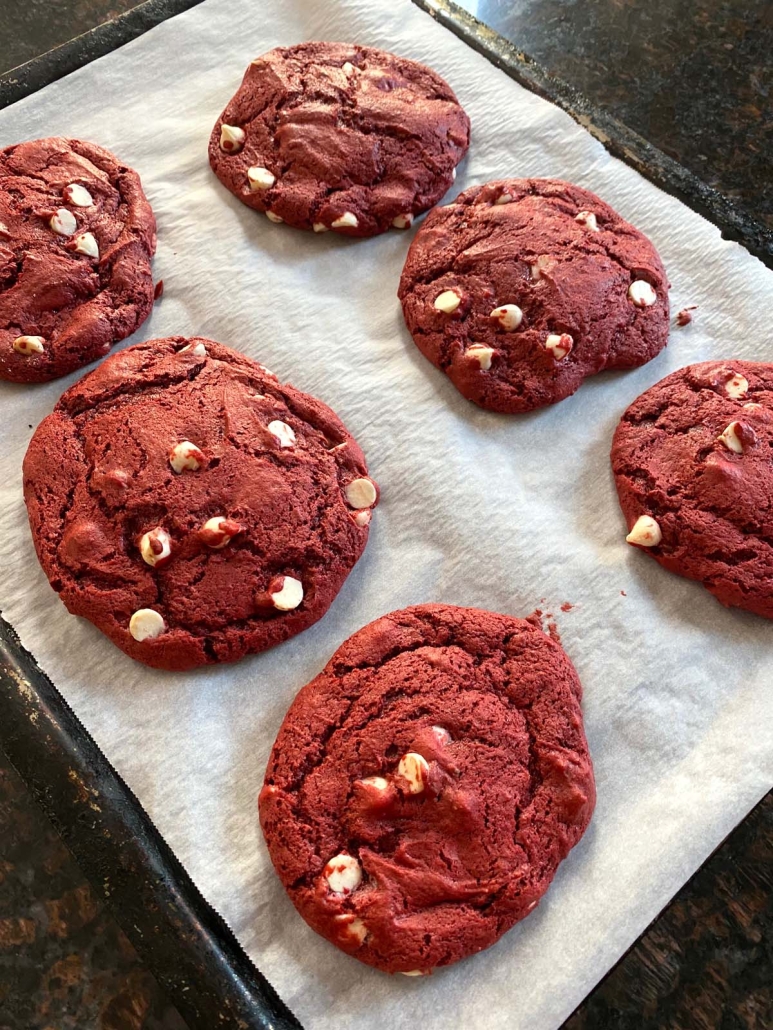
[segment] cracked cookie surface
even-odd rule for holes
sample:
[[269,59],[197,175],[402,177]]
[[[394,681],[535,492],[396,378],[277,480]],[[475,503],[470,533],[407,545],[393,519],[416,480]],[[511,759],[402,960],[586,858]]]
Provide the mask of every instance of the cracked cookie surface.
[[351,236],[372,236],[393,227],[407,229],[414,217],[436,204],[454,181],[455,168],[469,146],[469,120],[447,83],[433,71],[419,63],[372,48],[340,43],[312,42],[271,51],[250,63],[240,87],[215,125],[209,144],[209,160],[216,175],[240,201],[278,221],[316,232],[332,230]]
[[151,666],[176,670],[236,658],[263,650],[300,632],[323,616],[365,547],[372,508],[379,497],[360,448],[335,414],[325,404],[283,383],[257,363],[222,345],[206,339],[176,337],[139,343],[115,355],[64,393],[55,408],[34,433],[24,461],[24,493],[36,550],[44,571],[70,611],[91,621],[128,655]]
[[398,289],[406,323],[420,351],[448,376],[463,396],[486,409],[513,414],[560,401],[575,392],[586,377],[606,369],[624,369],[642,365],[658,354],[667,343],[669,324],[668,282],[660,258],[648,239],[593,193],[571,184],[551,179],[511,179],[492,182],[463,191],[454,202],[430,213],[412,243]]
[[773,450],[773,365],[739,360],[703,362],[678,370],[650,388],[628,407],[614,435],[611,458],[620,503],[630,532],[627,541],[648,551],[662,566],[682,576],[699,581],[724,605],[742,608],[773,619],[773,474],[770,467]]
[[320,675],[300,691],[284,719],[272,751],[259,801],[261,823],[273,864],[297,909],[312,928],[355,958],[388,972],[425,973],[488,947],[537,905],[562,861],[587,828],[595,802],[593,773],[582,723],[580,681],[561,647],[528,621],[480,610],[430,604],[394,612],[364,627],[341,646]]
[[51,381],[104,356],[115,343],[127,337],[145,321],[153,306],[151,259],[156,247],[155,220],[137,174],[105,149],[85,141],[55,137],[16,144],[0,151],[0,378],[18,382]]

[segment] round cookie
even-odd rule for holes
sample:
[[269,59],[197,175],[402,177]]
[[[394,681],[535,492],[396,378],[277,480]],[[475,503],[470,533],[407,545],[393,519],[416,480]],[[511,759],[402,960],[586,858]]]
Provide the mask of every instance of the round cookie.
[[619,499],[629,529],[628,542],[646,550],[666,569],[702,583],[723,605],[739,607],[773,619],[773,468],[770,463],[773,444],[773,364],[728,360],[695,364],[676,371],[646,391],[627,409],[615,432],[611,457]]
[[462,395],[484,408],[505,413],[522,412],[559,401],[575,392],[586,377],[606,369],[631,368],[648,362],[667,344],[669,324],[668,280],[657,253],[647,238],[591,192],[573,185],[550,179],[509,179],[473,187],[429,215],[410,246],[398,290],[408,328],[422,354],[447,374]]
[[127,337],[143,323],[152,309],[154,292],[150,262],[156,246],[155,220],[136,174],[105,149],[85,141],[56,137],[21,143],[0,150],[0,378],[23,383],[53,380],[104,356],[114,343]]
[[416,62],[368,47],[339,43],[313,42],[272,50],[250,63],[239,89],[215,125],[209,144],[210,165],[224,185],[247,206],[266,213],[270,220],[317,232],[332,230],[356,237],[372,236],[393,227],[407,229],[415,216],[435,205],[453,183],[455,168],[469,147],[469,120],[447,83],[432,70]]
[[284,719],[271,754],[259,803],[261,824],[274,867],[298,911],[314,930],[354,957],[390,973],[424,974],[488,947],[539,903],[562,860],[584,834],[595,804],[594,779],[582,722],[580,681],[565,652],[531,622],[481,610],[429,604],[394,612],[361,629],[340,647],[320,675],[300,691]]
[[35,547],[45,573],[71,612],[89,619],[129,656],[154,667],[179,670],[214,662],[234,660],[278,644],[311,625],[326,612],[364,548],[378,492],[367,471],[362,452],[341,421],[325,404],[279,381],[268,370],[223,345],[204,339],[175,337],[141,343],[116,354],[68,390],[34,434],[24,461],[24,490]]

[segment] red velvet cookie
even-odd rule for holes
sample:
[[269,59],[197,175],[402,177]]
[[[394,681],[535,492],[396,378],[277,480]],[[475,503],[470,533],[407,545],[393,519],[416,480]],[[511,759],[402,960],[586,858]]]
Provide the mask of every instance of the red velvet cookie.
[[64,393],[51,415],[36,429],[24,461],[24,489],[35,546],[44,571],[70,611],[91,621],[128,655],[153,667],[177,669],[240,658],[288,639],[318,620],[327,610],[365,547],[372,508],[379,497],[359,447],[333,411],[319,401],[279,381],[272,373],[235,351],[206,339],[177,337],[140,343],[115,355]]
[[322,233],[330,229],[358,238],[382,233],[391,227],[408,228],[414,217],[436,204],[453,182],[456,166],[469,148],[469,120],[447,83],[428,67],[373,48],[338,43],[312,42],[272,50],[251,63],[237,92],[215,125],[209,144],[210,163],[218,178],[239,200],[275,221]]
[[510,179],[466,189],[452,204],[436,209],[427,218],[410,247],[398,290],[406,322],[420,351],[447,374],[462,395],[486,409],[509,413],[523,412],[562,400],[576,391],[586,377],[606,369],[631,368],[648,362],[667,344],[669,322],[668,282],[661,261],[650,241],[589,190],[551,179]]
[[773,364],[731,360],[700,363],[677,370],[645,392],[627,409],[615,433],[611,457],[620,502],[629,529],[628,542],[645,550],[667,569],[700,582],[725,606],[736,606],[773,619],[773,472],[770,465],[773,445]]
[[114,343],[127,337],[142,324],[152,309],[154,290],[151,273],[151,259],[156,247],[155,220],[137,175],[106,150],[89,142],[55,137],[22,143],[0,150],[0,378],[20,382],[49,381],[103,357]]
[[564,650],[530,622],[486,611],[430,604],[394,612],[364,627],[341,646],[318,677],[301,690],[285,717],[272,751],[259,804],[261,823],[273,864],[296,908],[314,930],[354,957],[388,972],[425,973],[487,948],[538,905],[561,861],[584,834],[595,804],[595,787],[580,708],[581,684]]

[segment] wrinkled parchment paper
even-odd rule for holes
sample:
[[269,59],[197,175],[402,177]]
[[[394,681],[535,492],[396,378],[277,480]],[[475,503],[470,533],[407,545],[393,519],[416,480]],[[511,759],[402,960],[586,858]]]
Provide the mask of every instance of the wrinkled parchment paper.
[[[0,603],[7,616],[148,811],[208,899],[228,920],[251,956],[308,1028],[464,1028],[550,1030],[563,1020],[773,781],[773,705],[770,622],[722,607],[699,586],[676,577],[627,545],[607,460],[611,436],[622,410],[644,389],[683,364],[711,358],[770,359],[773,274],[706,222],[617,161],[565,114],[524,90],[406,0],[210,0],[0,114],[0,145],[52,134],[82,136],[107,146],[140,172],[160,226],[155,275],[165,281],[165,295],[135,339],[179,333],[210,335],[245,352],[334,407],[361,443],[383,492],[367,550],[328,615],[298,639],[236,665],[181,675],[155,672],[127,659],[86,622],[69,616],[38,568],[22,502],[20,464],[32,430],[76,376],[40,387],[0,386]],[[254,806],[271,743],[291,699],[352,631],[391,609],[431,600],[526,614],[538,607],[555,615],[563,642],[585,685],[585,718],[598,781],[598,806],[593,823],[537,910],[490,951],[428,978],[388,977],[351,960],[318,937],[298,918],[269,865]],[[412,229],[361,242],[274,226],[236,201],[211,174],[206,155],[209,130],[253,57],[274,46],[310,39],[351,40],[386,48],[429,64],[447,78],[472,118],[473,142],[452,192],[497,176],[561,175],[596,191],[654,239],[672,279],[672,309],[699,304],[692,326],[674,330],[666,352],[636,372],[598,375],[560,405],[517,418],[486,413],[469,404],[417,351],[404,327],[395,292]]]

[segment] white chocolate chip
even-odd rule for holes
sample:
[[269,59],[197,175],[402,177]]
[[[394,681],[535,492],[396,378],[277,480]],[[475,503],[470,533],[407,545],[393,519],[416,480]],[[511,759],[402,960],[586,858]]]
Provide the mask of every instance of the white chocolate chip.
[[139,544],[139,549],[143,559],[148,565],[154,567],[171,556],[171,538],[168,532],[160,526],[142,535]]
[[477,361],[482,371],[486,371],[490,370],[492,362],[492,358],[496,350],[481,344],[475,343],[466,349],[465,356],[473,360]]
[[452,181],[455,181],[457,177],[457,170],[455,166],[452,170]]
[[329,231],[329,227],[323,223],[319,222],[314,222],[312,228],[315,233],[320,233]]
[[392,221],[392,226],[398,229],[407,229],[412,225],[413,219],[413,215],[410,213],[404,213],[396,216]]
[[718,438],[718,441],[735,453],[741,454],[744,450],[744,443],[743,438],[744,432],[744,428],[741,423],[737,421],[732,421],[726,428]]
[[432,731],[438,743],[442,745],[446,745],[452,741],[451,733],[443,727],[437,726],[433,726]]
[[743,405],[743,409],[751,411],[756,412],[764,410],[762,405],[758,403],[754,402],[750,402]]
[[662,533],[659,525],[655,519],[647,515],[642,515],[638,519],[626,537],[626,541],[631,544],[643,547],[654,547],[659,545],[662,539]]
[[628,291],[628,297],[636,307],[644,308],[654,305],[657,299],[657,295],[651,284],[645,280],[635,280],[630,285]]
[[75,238],[75,252],[88,256],[97,260],[100,255],[98,244],[94,235],[90,232],[85,232]]
[[291,426],[280,420],[274,420],[268,424],[267,430],[275,439],[281,448],[290,448],[294,446],[296,442],[296,435]]
[[560,361],[566,358],[573,348],[574,341],[570,334],[565,333],[561,334],[551,334],[547,337],[544,345],[546,350],[548,350],[556,361]]
[[275,379],[279,378],[274,373],[263,365],[258,364],[258,368],[265,374]]
[[377,499],[377,490],[373,481],[366,477],[362,477],[353,480],[346,485],[344,492],[347,504],[354,509],[364,509],[369,508],[374,505]]
[[205,522],[200,531],[200,536],[208,547],[216,550],[224,548],[241,530],[241,526],[235,521],[224,516],[215,516]]
[[12,235],[5,224],[0,221],[0,236],[4,236],[10,238]]
[[363,785],[378,791],[386,791],[389,787],[389,781],[380,776],[371,776],[358,781]]
[[540,255],[534,264],[530,266],[530,273],[533,280],[540,280],[547,271],[552,268],[555,262],[549,255]]
[[429,772],[429,765],[422,755],[414,752],[407,752],[399,761],[397,772],[408,785],[408,793],[415,794],[424,792]]
[[279,610],[286,611],[292,610],[296,608],[301,604],[304,594],[302,583],[293,577],[288,576],[280,577],[281,581],[281,585],[278,590],[269,591],[273,606]]
[[738,373],[734,373],[731,379],[726,382],[724,386],[725,391],[728,397],[732,399],[741,399],[747,395],[749,384],[745,377]]
[[16,338],[13,343],[14,350],[20,354],[29,355],[36,353],[43,353],[45,349],[45,338],[39,336],[23,335]]
[[511,304],[507,304],[496,307],[492,310],[489,317],[497,321],[507,331],[512,331],[516,329],[521,325],[523,317],[523,312],[517,305]]
[[283,218],[271,211],[266,211],[266,215],[269,220],[274,223],[279,224],[284,222]]
[[57,234],[65,236],[69,236],[73,234],[77,227],[77,221],[73,213],[65,208],[60,208],[51,217],[49,221],[50,228]]
[[334,916],[334,921],[340,925],[343,933],[347,936],[352,938],[362,944],[368,935],[368,930],[363,920],[358,917],[352,917],[349,913]]
[[409,971],[399,971],[402,975],[414,977],[419,976],[423,976],[427,974],[422,970],[413,970]]
[[205,345],[198,341],[196,344],[188,344],[182,348],[178,353],[191,352],[193,356],[201,358],[207,356],[207,351]]
[[513,198],[511,194],[505,191],[503,191],[496,199],[494,202],[495,205],[501,205],[506,204],[512,202]]
[[362,868],[356,857],[344,853],[340,853],[330,860],[325,867],[323,874],[328,884],[329,889],[334,893],[347,895],[353,892],[362,883]]
[[373,515],[369,509],[363,509],[353,514],[354,521],[356,525],[362,528],[368,526]]
[[240,127],[228,125],[224,123],[221,125],[220,142],[220,148],[224,151],[231,154],[236,153],[241,150],[244,144],[246,137],[245,131]]
[[342,70],[346,76],[351,76],[355,71],[355,67],[351,63],[347,61],[342,66]]
[[129,631],[133,638],[139,642],[157,638],[167,629],[164,619],[156,610],[145,608],[137,611],[132,615],[129,624]]
[[575,215],[575,220],[589,230],[596,232],[600,231],[598,227],[596,216],[592,211],[582,210]]
[[346,212],[331,223],[331,227],[334,229],[341,228],[354,228],[358,226],[358,218],[351,212]]
[[461,295],[456,289],[450,289],[442,292],[435,298],[434,305],[435,309],[447,314],[451,314],[456,311],[461,302]]
[[182,441],[173,447],[169,454],[169,464],[176,473],[180,473],[186,470],[190,470],[194,471],[198,470],[205,459],[202,451],[194,444],[189,441]]
[[64,201],[78,207],[88,207],[92,206],[94,202],[92,196],[86,188],[79,184],[74,183],[65,187],[63,191]]
[[276,177],[267,168],[260,166],[252,166],[247,169],[247,176],[250,189],[253,191],[265,190],[270,188],[276,183]]

